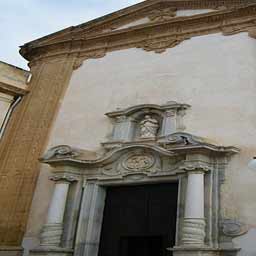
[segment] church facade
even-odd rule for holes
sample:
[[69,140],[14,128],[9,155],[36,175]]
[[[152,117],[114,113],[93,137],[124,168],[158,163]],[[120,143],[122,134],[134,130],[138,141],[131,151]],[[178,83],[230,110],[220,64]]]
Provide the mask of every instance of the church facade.
[[[10,170],[8,175],[16,182],[21,181],[20,197],[14,195],[12,215],[18,221],[11,231],[7,225],[0,239],[9,248],[22,245],[24,249],[23,255],[78,256],[174,255],[249,256],[255,255],[256,224],[255,173],[248,168],[248,163],[256,152],[255,140],[256,130],[255,110],[256,78],[256,2],[252,0],[148,0],[138,4],[80,25],[68,28],[24,45],[20,52],[30,63],[32,78],[29,92],[24,98],[10,123],[16,123],[15,129],[8,126],[2,141],[1,170]],[[19,250],[5,250],[3,255],[20,255]],[[15,180],[17,172],[22,172],[22,178]]]

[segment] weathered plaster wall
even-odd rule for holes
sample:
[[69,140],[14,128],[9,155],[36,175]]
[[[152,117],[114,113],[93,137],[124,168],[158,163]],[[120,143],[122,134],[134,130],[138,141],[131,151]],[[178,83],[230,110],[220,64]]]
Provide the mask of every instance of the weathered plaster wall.
[[[214,142],[224,145],[233,145],[242,149],[241,153],[233,158],[227,171],[226,183],[223,187],[222,196],[222,214],[228,218],[235,218],[247,224],[252,228],[256,222],[256,202],[255,198],[256,190],[256,174],[247,168],[247,163],[256,151],[255,136],[256,138],[256,122],[255,115],[256,103],[255,99],[256,91],[256,41],[244,33],[226,37],[219,34],[199,37],[186,41],[162,54],[157,54],[139,49],[132,49],[110,53],[104,58],[86,61],[78,70],[74,71],[70,84],[57,119],[53,128],[48,148],[59,144],[67,144],[91,150],[100,150],[100,142],[106,141],[111,131],[111,123],[104,114],[109,111],[143,103],[152,103],[161,104],[174,100],[182,103],[186,103],[192,106],[185,117],[186,131],[193,134],[209,138]],[[43,166],[44,174],[40,177],[31,212],[28,233],[32,237],[38,235],[50,196],[48,191],[45,196],[45,187],[51,186],[47,179],[47,167]],[[251,231],[248,235],[235,240],[237,245],[243,247],[240,255],[252,255],[256,254],[256,248],[246,254],[246,246],[252,239],[256,239],[255,231]],[[41,216],[39,222],[37,216]]]

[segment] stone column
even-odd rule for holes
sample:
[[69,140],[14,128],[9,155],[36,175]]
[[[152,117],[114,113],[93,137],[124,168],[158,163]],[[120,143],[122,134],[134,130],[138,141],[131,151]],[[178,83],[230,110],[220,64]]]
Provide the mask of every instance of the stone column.
[[55,182],[55,186],[51,202],[49,207],[47,219],[46,223],[43,228],[41,235],[41,241],[40,246],[49,247],[60,247],[61,239],[63,231],[63,221],[65,210],[67,197],[70,183],[76,180],[74,177],[66,176],[55,176],[49,178]]
[[200,247],[204,246],[205,234],[205,227],[204,204],[204,172],[199,170],[200,171],[193,171],[188,173],[188,179],[186,195],[185,208],[184,220],[183,227],[182,242],[184,246]]

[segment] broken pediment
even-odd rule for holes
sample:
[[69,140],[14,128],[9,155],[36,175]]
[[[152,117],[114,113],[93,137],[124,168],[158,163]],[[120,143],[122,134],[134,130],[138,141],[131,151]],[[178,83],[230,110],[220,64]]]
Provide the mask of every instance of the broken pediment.
[[123,144],[118,147],[105,152],[103,155],[97,156],[97,154],[89,151],[75,148],[65,145],[56,146],[48,150],[40,160],[42,163],[46,163],[55,166],[69,165],[98,167],[107,166],[114,162],[124,158],[125,163],[121,167],[127,170],[136,169],[150,169],[154,164],[158,157],[165,157],[171,159],[179,159],[186,155],[194,154],[201,154],[207,156],[212,156],[214,155],[219,156],[230,155],[240,152],[236,147],[228,147],[211,144],[206,139],[183,132],[178,132],[165,137],[155,143],[135,142],[128,144]]

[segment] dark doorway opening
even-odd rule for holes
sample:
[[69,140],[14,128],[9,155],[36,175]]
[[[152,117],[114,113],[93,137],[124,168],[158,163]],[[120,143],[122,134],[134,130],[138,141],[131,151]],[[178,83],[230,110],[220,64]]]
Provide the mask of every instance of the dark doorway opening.
[[176,221],[177,203],[178,187],[177,183],[165,183],[163,184],[151,185],[133,186],[111,187],[107,189],[107,195],[105,205],[99,252],[99,256],[153,256],[166,256],[171,254],[165,249],[174,246],[175,241]]
[[139,256],[143,255],[152,256],[162,256],[163,254],[163,238],[160,236],[145,236],[139,237],[133,236],[135,237],[121,237],[120,244],[120,256]]

